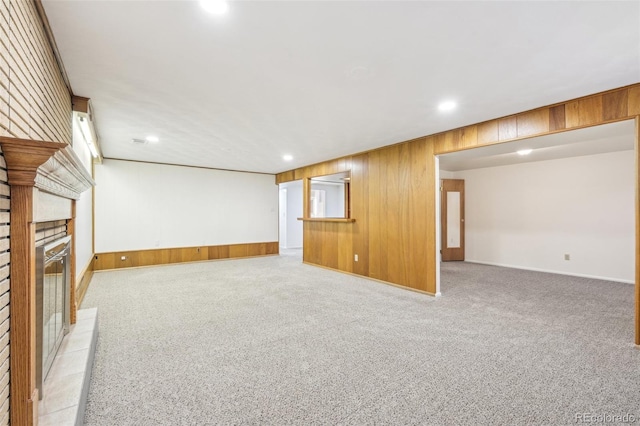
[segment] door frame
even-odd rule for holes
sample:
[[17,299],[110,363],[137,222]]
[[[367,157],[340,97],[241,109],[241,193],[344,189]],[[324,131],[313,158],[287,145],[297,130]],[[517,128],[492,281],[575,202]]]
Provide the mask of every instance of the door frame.
[[286,249],[287,247],[287,188],[279,188],[279,197],[278,202],[279,207],[278,222],[279,230],[278,234],[279,240],[279,246]]

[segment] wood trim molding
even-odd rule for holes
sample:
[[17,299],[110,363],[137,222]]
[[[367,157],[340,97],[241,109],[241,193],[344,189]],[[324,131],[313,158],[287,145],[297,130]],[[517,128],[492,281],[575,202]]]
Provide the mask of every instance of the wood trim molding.
[[311,205],[310,201],[311,195],[311,182],[309,178],[303,178],[303,217],[310,217],[311,211]]
[[76,260],[76,200],[71,200],[71,218],[67,222],[67,235],[71,237],[70,273],[69,276],[70,277],[68,301],[70,309],[70,324],[75,324],[76,322],[77,309],[76,300],[76,269],[77,265]]
[[[635,187],[636,197],[635,204],[636,208],[635,217],[636,231],[635,260],[635,274],[636,279],[635,286],[635,344],[640,346],[640,114],[635,118],[636,129],[635,152]],[[638,103],[640,106],[640,99]]]
[[94,261],[95,255],[92,255],[91,259],[82,272],[76,282],[77,284],[75,290],[77,307],[80,307],[88,289],[91,280],[93,276],[94,268]]
[[74,95],[72,98],[72,110],[75,112],[79,112],[84,113],[90,115],[91,110],[90,109],[90,99],[85,97],[77,96]]
[[298,218],[296,219],[301,221],[318,222],[328,222],[347,223],[352,223],[356,221],[356,219],[352,218]]
[[35,186],[40,189],[69,199],[78,200],[82,192],[96,185],[90,174],[85,168],[71,147],[68,145],[58,151],[43,164],[39,167]]
[[224,245],[158,249],[97,253],[93,256],[93,270],[97,271],[180,263],[213,260],[275,255],[279,254],[279,242],[270,242]]
[[70,199],[78,200],[82,192],[95,184],[90,174],[84,167],[72,148],[65,143],[53,142],[45,142],[5,137],[0,137],[0,144],[7,163],[8,171],[8,184],[15,185],[34,186],[44,191]]
[[[11,309],[10,322],[11,331],[10,348],[10,416],[12,424],[23,425],[33,425],[37,415],[38,391],[36,387],[36,322],[35,273],[35,225],[32,221],[33,213],[33,186],[12,184],[11,189],[10,255],[11,275],[10,304]],[[24,181],[27,172],[19,174],[19,182]],[[7,160],[9,168],[11,163]]]
[[395,287],[405,290],[411,291],[432,297],[437,297],[440,296],[434,293],[418,289],[416,289],[397,284],[391,282],[369,277],[364,277],[360,274],[352,272],[342,270],[330,267],[309,262],[303,261],[303,264],[305,264],[316,267],[353,276],[355,277],[362,278],[378,283]]
[[35,186],[37,172],[39,167],[45,163],[59,150],[64,148],[67,144],[54,142],[43,142],[21,139],[5,137],[0,137],[0,145],[7,164],[9,185],[16,185],[32,187]]

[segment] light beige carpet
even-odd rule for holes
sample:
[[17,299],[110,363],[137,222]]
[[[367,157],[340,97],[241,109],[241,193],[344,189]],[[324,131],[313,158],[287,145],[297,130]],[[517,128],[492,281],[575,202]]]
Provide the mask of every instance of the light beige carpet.
[[438,299],[363,279],[301,264],[295,256],[278,256],[96,273],[82,307],[99,307],[100,332],[85,421],[89,425],[340,424],[400,424],[459,425],[576,424],[577,415],[634,415],[640,423],[640,350],[633,345],[633,289],[631,285],[470,264],[450,263],[442,265],[443,297]]

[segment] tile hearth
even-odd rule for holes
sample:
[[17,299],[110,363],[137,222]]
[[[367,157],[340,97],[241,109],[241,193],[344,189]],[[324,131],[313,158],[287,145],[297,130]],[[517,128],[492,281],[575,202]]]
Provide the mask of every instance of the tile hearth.
[[97,308],[77,310],[77,323],[71,327],[70,333],[65,336],[47,377],[44,383],[44,396],[39,405],[39,426],[74,426],[83,424],[84,414],[94,358],[98,332]]

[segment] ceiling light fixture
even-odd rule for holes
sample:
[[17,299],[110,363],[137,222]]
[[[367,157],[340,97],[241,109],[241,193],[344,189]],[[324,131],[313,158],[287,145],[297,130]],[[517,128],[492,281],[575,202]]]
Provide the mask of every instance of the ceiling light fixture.
[[533,150],[531,149],[521,149],[523,150],[518,150],[517,153],[518,155],[523,156],[529,155]]
[[159,142],[159,137],[150,135],[145,138],[146,141],[151,143],[155,143]]
[[293,156],[288,154],[287,154],[283,156],[283,160],[286,161],[291,161],[293,160]]
[[98,147],[97,136],[94,128],[92,123],[90,122],[88,114],[83,113],[75,112],[76,119],[81,133],[90,151],[93,158],[101,162],[101,155],[100,151]]
[[206,11],[214,15],[223,15],[227,13],[229,8],[229,3],[225,0],[200,0],[200,6]]
[[443,101],[445,102],[441,102],[438,106],[438,109],[443,112],[450,111],[456,108],[457,105],[456,102],[452,101]]

